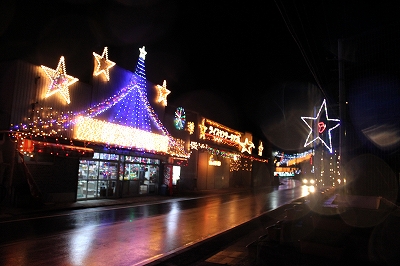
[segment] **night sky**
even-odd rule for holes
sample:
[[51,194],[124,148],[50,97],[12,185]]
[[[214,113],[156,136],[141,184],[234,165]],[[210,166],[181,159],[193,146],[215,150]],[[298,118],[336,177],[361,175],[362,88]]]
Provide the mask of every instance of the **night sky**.
[[334,104],[338,101],[337,81],[338,77],[337,51],[339,38],[346,38],[376,28],[397,23],[400,9],[388,1],[267,1],[223,1],[131,0],[109,1],[79,0],[61,1],[1,0],[0,5],[0,61],[22,59],[34,64],[55,67],[62,55],[66,58],[67,73],[89,84],[93,70],[93,52],[101,54],[106,45],[109,49],[109,58],[122,68],[134,71],[138,59],[140,47],[146,46],[146,74],[149,81],[155,84],[162,84],[163,80],[167,80],[167,88],[172,91],[168,99],[169,104],[190,106],[205,116],[238,130],[255,132],[259,131],[280,148],[289,150],[301,147],[308,132],[302,124],[300,115],[310,115],[307,110],[310,105],[321,103],[323,98]]

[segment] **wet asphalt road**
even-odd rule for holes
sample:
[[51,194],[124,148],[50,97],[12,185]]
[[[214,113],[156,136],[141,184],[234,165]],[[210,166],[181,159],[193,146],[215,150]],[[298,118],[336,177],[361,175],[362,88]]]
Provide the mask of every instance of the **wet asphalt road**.
[[144,265],[182,250],[193,245],[244,223],[260,215],[308,194],[307,190],[300,186],[293,180],[289,180],[277,189],[268,188],[252,192],[218,195],[201,198],[191,198],[139,206],[130,206],[104,207],[49,214],[41,217],[26,218],[17,220],[0,222],[1,237],[0,242],[0,265],[7,265]]

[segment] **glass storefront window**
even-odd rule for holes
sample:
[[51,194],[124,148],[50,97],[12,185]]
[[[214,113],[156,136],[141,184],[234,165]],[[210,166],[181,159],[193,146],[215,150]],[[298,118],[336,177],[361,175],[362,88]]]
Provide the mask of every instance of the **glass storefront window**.
[[107,154],[101,153],[100,155],[100,159],[107,160],[115,160],[115,161],[119,160],[119,155],[115,154]]
[[139,162],[141,161],[141,157],[129,156],[125,156],[125,161],[128,162]]
[[102,153],[95,153],[93,159],[89,160],[80,160],[78,178],[77,199],[83,199],[101,197],[132,196],[137,194],[156,193],[157,184],[159,179],[159,168],[160,160],[142,157],[132,156],[126,156],[114,154]]
[[124,180],[138,180],[139,178],[139,164],[132,164],[128,163],[125,165]]
[[118,163],[116,162],[100,162],[100,172],[99,179],[117,179],[117,175]]

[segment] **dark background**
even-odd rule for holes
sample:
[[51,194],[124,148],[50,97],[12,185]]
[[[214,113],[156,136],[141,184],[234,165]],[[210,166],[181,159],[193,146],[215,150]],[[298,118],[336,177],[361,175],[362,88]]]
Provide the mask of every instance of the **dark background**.
[[93,71],[93,52],[101,54],[105,46],[109,47],[109,59],[122,68],[134,71],[138,58],[140,47],[145,46],[148,53],[146,57],[146,69],[147,79],[154,84],[162,84],[163,80],[167,80],[167,88],[172,91],[168,98],[168,103],[189,107],[214,120],[240,131],[249,131],[267,138],[277,147],[284,150],[298,150],[302,148],[308,131],[299,116],[311,116],[313,106],[319,106],[326,97],[331,118],[338,118],[338,39],[344,39],[370,31],[398,24],[400,8],[388,1],[251,1],[222,1],[134,0],[106,1],[84,0],[37,1],[23,0],[1,0],[0,5],[0,62],[15,59],[22,59],[37,65],[44,65],[55,68],[61,55],[66,57],[67,73],[78,78],[83,82],[90,83]]

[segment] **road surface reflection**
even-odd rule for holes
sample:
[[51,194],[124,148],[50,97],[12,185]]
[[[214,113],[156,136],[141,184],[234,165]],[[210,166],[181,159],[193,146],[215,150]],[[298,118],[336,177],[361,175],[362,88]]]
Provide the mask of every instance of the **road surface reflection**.
[[309,193],[293,180],[287,180],[277,189],[272,189],[250,193],[227,194],[202,198],[172,201],[143,206],[111,208],[100,211],[89,210],[36,219],[27,219],[10,223],[1,222],[3,230],[17,230],[23,228],[24,237],[17,233],[15,239],[8,232],[0,247],[0,261],[6,265],[117,265],[143,265],[156,259],[184,248],[246,222],[268,211],[290,202]]

